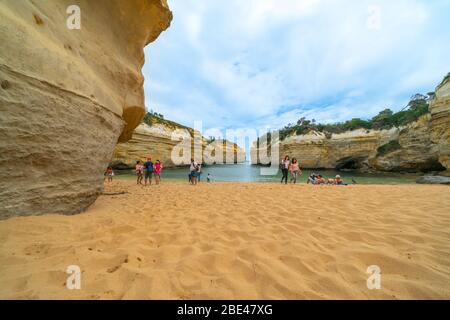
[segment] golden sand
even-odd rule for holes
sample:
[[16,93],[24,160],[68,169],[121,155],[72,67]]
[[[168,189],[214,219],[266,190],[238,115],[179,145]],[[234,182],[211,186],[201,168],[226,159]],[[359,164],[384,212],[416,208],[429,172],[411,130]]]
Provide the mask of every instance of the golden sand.
[[[0,222],[0,298],[39,299],[49,298],[124,299],[412,299],[450,299],[450,187],[425,185],[321,187],[293,185],[229,183],[201,184],[195,187],[177,181],[143,188],[130,181],[116,181],[104,188],[110,194],[123,191],[127,193],[101,196],[87,212],[73,216],[51,215],[15,218]],[[82,269],[80,290],[66,289],[66,267],[77,264]],[[367,269],[371,264],[381,267],[381,290],[369,290],[366,285]]]

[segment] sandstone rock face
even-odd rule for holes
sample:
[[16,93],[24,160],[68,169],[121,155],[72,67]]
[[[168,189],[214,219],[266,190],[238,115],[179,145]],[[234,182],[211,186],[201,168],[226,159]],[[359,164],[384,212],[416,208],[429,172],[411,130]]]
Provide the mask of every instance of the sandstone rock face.
[[398,141],[401,147],[397,150],[388,153],[384,155],[377,155],[369,160],[370,166],[379,171],[402,171],[417,172],[440,171],[445,169],[439,161],[438,150],[438,146],[432,142],[431,138],[430,113],[416,121],[399,130]]
[[393,130],[373,131],[357,130],[340,134],[333,134],[330,138],[322,133],[314,133],[304,136],[293,136],[286,139],[281,143],[280,151],[282,156],[289,155],[298,159],[301,165],[305,168],[338,168],[359,169],[367,163],[368,158],[374,156],[378,147],[383,144],[397,137],[399,130]]
[[[303,168],[344,169],[357,169],[363,171],[405,171],[414,172],[439,171],[444,169],[439,162],[439,146],[432,142],[430,119],[432,115],[426,114],[416,121],[403,127],[386,130],[357,130],[329,136],[319,132],[311,132],[307,135],[289,136],[280,143],[280,159],[286,155],[297,158]],[[378,154],[378,148],[392,141],[398,142],[399,148],[384,154]],[[252,157],[255,158],[255,152],[252,152]]]
[[[159,34],[169,26],[172,16],[165,0],[136,0],[22,1],[0,1],[0,85],[0,164],[2,169],[0,173],[0,218],[19,215],[36,215],[46,213],[77,213],[87,208],[101,192],[104,169],[110,160],[117,141],[126,141],[142,119],[144,112],[143,77],[141,71],[144,60],[143,47],[157,38]],[[78,5],[81,10],[81,29],[69,30],[65,24],[68,16],[66,12],[68,5]]]
[[[199,156],[194,154],[193,145],[194,139],[191,137],[192,131],[185,130],[161,123],[149,125],[142,123],[135,130],[133,134],[132,139],[125,143],[118,143],[115,149],[112,164],[117,167],[134,167],[137,160],[145,160],[148,156],[155,160],[160,160],[166,168],[174,167],[180,165],[179,163],[174,163],[172,153],[175,147],[181,143],[183,139],[191,139],[190,155],[187,156],[184,164],[188,164],[191,156],[200,162],[211,164],[216,160],[222,162],[225,157],[215,156],[225,154],[232,155],[233,162],[245,162],[245,151],[229,142],[219,140],[209,143],[203,138],[201,138],[201,152]],[[174,130],[184,131],[183,135],[177,135],[173,136]],[[198,137],[201,137],[198,132]]]
[[431,139],[437,146],[438,150],[439,162],[450,172],[450,78],[438,86],[435,92],[435,97],[430,106],[431,118]]

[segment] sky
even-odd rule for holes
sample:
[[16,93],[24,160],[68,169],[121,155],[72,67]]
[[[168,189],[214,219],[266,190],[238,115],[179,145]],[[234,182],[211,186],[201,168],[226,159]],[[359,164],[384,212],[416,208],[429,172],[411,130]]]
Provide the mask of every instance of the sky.
[[146,61],[143,69],[147,109],[163,114],[166,118],[193,128],[195,121],[202,121],[203,129],[281,128],[304,117],[325,123],[344,121],[356,117],[368,119],[387,107],[397,111],[406,106],[412,94],[432,92],[450,70],[450,0],[399,0],[393,1],[333,0],[168,0],[173,15],[171,27],[145,49]]

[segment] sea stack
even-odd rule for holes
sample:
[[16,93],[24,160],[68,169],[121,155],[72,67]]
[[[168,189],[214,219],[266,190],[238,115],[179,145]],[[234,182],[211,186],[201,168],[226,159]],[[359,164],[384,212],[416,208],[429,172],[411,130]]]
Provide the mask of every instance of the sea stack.
[[[142,69],[144,62],[144,47],[155,39],[170,25],[172,14],[165,0],[73,0],[55,2],[45,1],[1,1],[0,6],[0,114],[0,203],[0,219],[14,216],[50,213],[74,214],[83,211],[96,200],[102,189],[103,173],[112,157],[117,141],[126,142],[145,114]],[[80,10],[80,28],[69,29],[66,22],[72,13],[68,8],[75,4]]]

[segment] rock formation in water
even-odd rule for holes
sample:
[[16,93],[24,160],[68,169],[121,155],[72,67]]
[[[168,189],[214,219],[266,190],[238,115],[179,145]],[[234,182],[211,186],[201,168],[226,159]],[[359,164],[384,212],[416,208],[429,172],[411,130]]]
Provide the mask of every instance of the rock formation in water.
[[[142,119],[144,112],[143,77],[141,71],[144,61],[143,47],[156,39],[162,31],[169,27],[172,15],[165,0],[109,0],[17,1],[9,0],[0,2],[0,114],[0,164],[2,169],[0,173],[0,218],[21,215],[36,215],[46,213],[58,213],[71,214],[82,211],[92,204],[101,192],[104,170],[111,158],[117,141],[126,141]],[[80,7],[81,29],[68,29],[66,22],[69,15],[66,11],[71,4]]]
[[[140,124],[135,130],[131,139],[127,142],[117,144],[112,162],[112,166],[117,169],[133,168],[137,160],[145,160],[148,156],[155,160],[161,160],[166,168],[189,164],[192,156],[198,161],[208,164],[219,163],[223,163],[227,156],[231,163],[245,162],[245,151],[233,143],[228,141],[218,140],[211,142],[201,136],[199,132],[196,133],[199,139],[201,147],[201,153],[197,155],[193,148],[195,131],[193,129],[185,127],[173,122],[161,119],[149,124],[145,123]],[[178,163],[174,163],[172,153],[174,150],[183,140],[186,141],[190,140],[190,145],[187,149],[190,154],[186,156],[182,164]],[[176,129],[181,134],[173,135]],[[151,118],[154,120],[158,118]]]

